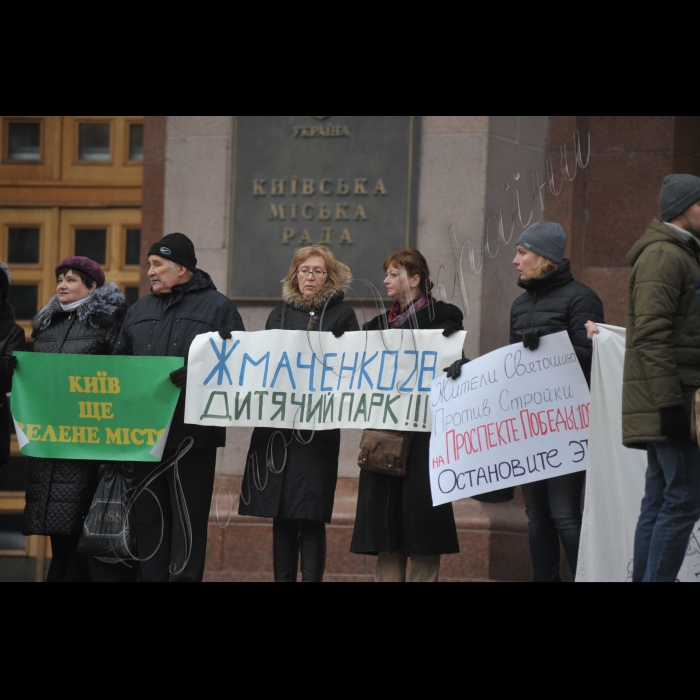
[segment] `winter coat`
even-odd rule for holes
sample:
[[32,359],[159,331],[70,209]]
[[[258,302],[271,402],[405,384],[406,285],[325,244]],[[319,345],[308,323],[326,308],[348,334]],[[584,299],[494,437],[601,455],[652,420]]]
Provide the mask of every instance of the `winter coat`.
[[518,285],[526,291],[514,300],[511,310],[510,323],[510,343],[522,342],[523,331],[533,328],[539,328],[544,336],[566,330],[573,346],[587,382],[590,386],[590,379],[592,356],[592,341],[588,339],[585,324],[588,320],[598,323],[604,323],[603,305],[598,295],[587,286],[574,280],[568,259],[564,259],[556,268],[540,278],[518,281]]
[[[25,342],[25,332],[15,321],[14,308],[7,302],[3,302],[0,306],[0,356],[5,362],[11,357],[14,351],[23,349]],[[5,395],[11,391],[11,374],[4,371],[4,362],[0,362],[0,467],[8,462],[10,453],[11,415],[9,404],[9,400]]]
[[[80,532],[84,518],[90,507],[97,484],[98,461],[41,458],[29,457],[25,506],[22,531],[26,535],[75,535]],[[88,300],[72,312],[64,312],[56,295],[39,311],[33,322],[35,340],[32,347],[33,352],[73,354],[107,355],[111,354],[128,307],[123,294],[114,283],[107,282],[92,293]]]
[[[209,275],[198,268],[191,279],[186,283],[174,286],[171,292],[160,294],[154,292],[138,301],[129,309],[114,350],[115,354],[142,356],[166,356],[187,358],[190,346],[196,335],[219,330],[225,326],[234,331],[245,331],[244,325],[235,304],[217,290]],[[166,445],[167,448],[176,448],[185,437],[190,436],[194,439],[193,449],[225,446],[225,428],[196,425],[184,423],[184,413],[186,390],[183,386],[176,406]]]
[[693,394],[700,386],[700,308],[695,292],[696,279],[700,278],[699,247],[696,239],[688,239],[661,222],[654,220],[628,253],[627,260],[633,268],[628,287],[626,347],[623,378],[622,428],[624,445],[643,449],[648,441],[669,442],[661,433],[659,409],[683,405],[689,420]]
[[[449,503],[433,507],[429,475],[429,454],[430,432],[414,432],[407,459],[407,474],[403,478],[360,469],[358,501],[350,552],[369,554],[402,551],[408,555],[423,556],[458,553],[459,547],[452,505]],[[418,329],[444,329],[449,321],[462,325],[463,316],[458,307],[442,302],[432,304],[432,312],[427,306],[416,313]],[[364,325],[364,330],[378,330],[387,328],[387,313],[373,319]],[[401,328],[411,328],[410,319]]]
[[[340,429],[316,431],[309,444],[302,444],[312,437],[312,431],[277,430],[270,428],[255,428],[247,456],[238,514],[262,517],[276,517],[331,522],[337,478],[340,440]],[[313,297],[307,298],[289,284],[284,284],[283,291],[284,306],[273,309],[266,323],[266,329],[307,330],[318,331],[320,319],[323,312],[322,331],[329,331],[338,323],[347,331],[360,331],[354,310],[343,302],[344,292],[325,287]],[[350,269],[342,264],[339,286],[344,287],[350,279]],[[269,467],[267,457],[268,443],[274,434]],[[283,440],[287,443],[286,460]]]

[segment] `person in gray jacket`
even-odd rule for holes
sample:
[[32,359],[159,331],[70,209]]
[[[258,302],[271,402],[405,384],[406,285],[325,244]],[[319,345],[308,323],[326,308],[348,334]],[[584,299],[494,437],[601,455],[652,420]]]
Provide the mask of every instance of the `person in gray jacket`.
[[[174,414],[162,462],[173,458],[181,441],[190,436],[194,441],[192,449],[179,460],[178,470],[191,523],[191,552],[186,564],[187,539],[180,523],[172,468],[148,487],[157,497],[158,503],[148,494],[143,494],[135,503],[135,522],[141,581],[197,582],[203,579],[206,549],[208,518],[213,488],[217,447],[225,446],[225,428],[184,424],[185,391],[187,370],[185,366],[169,375],[174,384],[182,389]],[[152,286],[150,295],[140,300],[129,309],[116,345],[115,354],[147,356],[171,356],[187,358],[190,346],[196,335],[218,330],[222,336],[230,338],[230,331],[246,330],[235,304],[217,290],[209,275],[198,268],[193,242],[183,233],[170,233],[150,248],[148,276]],[[136,483],[141,483],[153,469],[149,463],[135,463]]]

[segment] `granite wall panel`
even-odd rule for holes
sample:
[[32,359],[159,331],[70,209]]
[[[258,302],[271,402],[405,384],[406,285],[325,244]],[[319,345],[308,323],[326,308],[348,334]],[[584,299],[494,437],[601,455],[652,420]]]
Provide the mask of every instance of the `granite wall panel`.
[[664,177],[673,170],[673,152],[626,153],[618,155],[593,155],[587,170],[586,209],[588,215],[585,221],[585,246],[584,265],[597,267],[626,265],[626,254],[653,218],[659,218],[658,194]]

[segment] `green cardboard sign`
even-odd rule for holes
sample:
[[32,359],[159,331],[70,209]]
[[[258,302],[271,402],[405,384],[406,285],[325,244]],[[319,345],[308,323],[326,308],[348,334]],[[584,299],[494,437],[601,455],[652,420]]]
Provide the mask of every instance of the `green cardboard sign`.
[[180,391],[169,379],[169,373],[184,365],[184,359],[177,357],[107,356],[15,352],[18,362],[13,378],[11,406],[21,453],[30,456],[49,458],[105,460],[160,461]]

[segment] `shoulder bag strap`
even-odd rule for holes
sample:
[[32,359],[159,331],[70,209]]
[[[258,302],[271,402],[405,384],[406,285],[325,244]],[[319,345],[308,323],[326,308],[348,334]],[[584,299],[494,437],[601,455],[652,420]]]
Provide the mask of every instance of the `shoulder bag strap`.
[[281,318],[280,326],[282,330],[285,330],[286,314],[287,308],[287,304],[283,304]]

